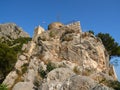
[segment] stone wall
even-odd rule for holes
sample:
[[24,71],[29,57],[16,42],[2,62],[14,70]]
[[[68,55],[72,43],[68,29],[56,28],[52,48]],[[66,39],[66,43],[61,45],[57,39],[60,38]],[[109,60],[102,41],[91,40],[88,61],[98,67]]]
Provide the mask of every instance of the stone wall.
[[36,29],[35,27],[34,34],[32,40],[32,41],[37,42],[37,39],[41,33],[45,31],[44,28],[43,28],[39,25]]
[[69,24],[65,25],[66,26],[77,31],[80,30],[78,31],[82,32],[81,25],[80,26],[80,21],[75,21],[77,22],[73,22]]

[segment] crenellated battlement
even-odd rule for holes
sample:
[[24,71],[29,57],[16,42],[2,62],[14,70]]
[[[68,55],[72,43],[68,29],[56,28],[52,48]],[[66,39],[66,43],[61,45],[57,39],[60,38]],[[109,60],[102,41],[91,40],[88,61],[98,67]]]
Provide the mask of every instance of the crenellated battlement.
[[73,22],[69,24],[65,25],[66,26],[72,29],[76,29],[74,30],[78,31],[82,32],[81,25],[80,26],[80,21],[75,21],[77,22]]

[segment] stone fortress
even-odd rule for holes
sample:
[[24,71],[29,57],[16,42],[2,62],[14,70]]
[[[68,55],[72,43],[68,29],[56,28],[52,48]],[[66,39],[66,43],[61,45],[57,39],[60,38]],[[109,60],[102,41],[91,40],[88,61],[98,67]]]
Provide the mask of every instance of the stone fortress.
[[[65,25],[60,22],[54,22],[48,25],[48,29],[49,31],[52,30],[60,30],[66,28],[68,28],[72,30],[72,29],[76,31],[77,32],[81,33],[81,37],[84,36],[82,37],[87,36],[91,36],[91,33],[86,32],[82,32],[81,25],[80,26],[80,21],[74,21],[76,22],[72,22]],[[31,43],[30,45],[29,43],[30,47],[29,45],[30,49],[28,51],[29,54],[31,55],[32,52],[35,47],[35,43],[38,41],[38,37],[41,36],[39,35],[46,31],[44,28],[39,25],[39,26],[34,29],[34,34],[33,39]],[[103,66],[106,67],[106,71],[104,71],[108,73],[109,71],[109,67],[111,67],[113,73],[114,73],[113,77],[115,77],[113,78],[117,80],[117,76],[115,72],[115,70],[113,66],[110,66],[109,61],[109,55],[106,53],[108,52],[105,53],[106,55],[105,59],[106,57],[106,61],[103,62]],[[100,41],[102,44],[102,42],[99,38],[97,42]],[[81,40],[80,41],[81,43]]]
[[[48,25],[48,30],[56,29],[60,30],[58,29],[63,28],[67,27],[71,29],[76,29],[74,30],[78,31],[82,33],[81,24],[80,26],[80,21],[75,21],[77,22],[68,23],[70,24],[65,25],[60,22],[54,22]],[[34,38],[35,40],[37,35],[38,36],[43,32],[46,30],[43,28],[39,25],[39,26],[35,28],[34,33],[33,39]]]
[[48,26],[48,30],[53,29],[60,29],[62,27],[66,27],[77,30],[78,32],[78,29],[81,33],[82,32],[81,25],[80,26],[80,21],[75,21],[77,22],[68,23],[70,24],[65,25],[59,22],[54,22],[49,25]]
[[[77,32],[81,33],[81,37],[84,36],[82,37],[87,36],[91,36],[91,33],[86,32],[82,32],[82,27],[81,29],[80,21],[73,21],[75,22],[71,22],[65,25],[60,22],[54,22],[48,25],[48,30],[59,30],[63,29],[67,27],[67,28],[75,30]],[[109,56],[107,52],[105,53],[106,55],[106,61],[103,62],[106,68],[106,71],[108,74],[109,70],[109,66],[111,68],[113,73],[115,73],[113,75],[114,79],[118,80],[117,79],[117,76],[115,70],[113,66],[109,64]],[[39,25],[37,28],[35,28],[34,32],[33,41],[36,42],[41,33],[42,33],[46,30]],[[101,42],[102,44],[102,41],[98,38],[97,40]],[[33,51],[31,49],[31,52],[30,53]],[[33,46],[35,46],[34,43]],[[32,49],[34,47],[30,48]],[[92,37],[94,37],[93,35]],[[81,43],[81,40],[80,41]]]
[[[11,71],[6,78],[3,83],[7,85],[12,90],[33,90],[34,87],[38,90],[113,90],[103,82],[101,83],[102,80],[111,81],[109,80],[114,81],[116,78],[114,71],[114,69],[110,76],[110,74],[111,70],[109,64],[109,56],[105,48],[100,40],[92,34],[87,32],[82,32],[81,26],[79,21],[78,21],[65,25],[59,22],[54,22],[50,24],[49,23],[48,30],[46,30],[40,26],[39,26],[34,30],[34,34],[32,39],[29,43],[24,45],[22,49],[23,53],[19,56],[17,62],[16,62],[14,71]],[[51,62],[56,68],[49,72],[47,72],[47,68],[48,62]],[[40,73],[42,71],[46,71],[47,75],[43,79]],[[23,73],[23,68],[25,68],[25,70]]]

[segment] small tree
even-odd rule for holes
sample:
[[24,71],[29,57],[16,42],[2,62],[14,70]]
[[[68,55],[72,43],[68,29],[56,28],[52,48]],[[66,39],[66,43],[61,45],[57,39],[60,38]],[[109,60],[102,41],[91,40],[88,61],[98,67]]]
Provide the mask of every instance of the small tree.
[[100,38],[101,38],[102,41],[104,45],[110,56],[110,57],[113,56],[120,56],[120,47],[118,43],[116,42],[115,41],[112,36],[111,36],[107,33],[103,34],[105,33],[98,33],[96,36]]
[[88,32],[93,34],[94,36],[94,31],[93,30],[89,30]]

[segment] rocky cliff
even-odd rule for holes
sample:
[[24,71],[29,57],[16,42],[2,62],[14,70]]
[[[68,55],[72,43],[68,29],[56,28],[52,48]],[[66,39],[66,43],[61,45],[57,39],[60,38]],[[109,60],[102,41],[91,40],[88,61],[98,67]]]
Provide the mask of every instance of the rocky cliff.
[[18,60],[13,71],[11,71],[4,81],[3,83],[7,85],[10,89],[15,90],[113,90],[106,82],[110,81],[114,81],[113,77],[109,75],[109,56],[102,43],[100,39],[96,37],[92,34],[87,32],[82,32],[81,27],[79,22],[74,22],[74,23],[67,25],[63,25],[59,27],[60,24],[54,27],[59,26],[57,28],[51,27],[50,30],[45,31],[42,27],[39,26],[39,27],[35,29],[35,32],[32,41],[25,45],[24,45],[22,49],[23,53],[19,55]]
[[4,79],[5,79],[6,75],[10,72],[17,60],[17,54],[21,52],[22,45],[25,43],[26,43],[31,40],[31,39],[28,34],[24,31],[17,25],[13,23],[8,23],[4,24],[0,24],[0,85],[1,83]]
[[15,24],[13,23],[8,23],[4,24],[0,24],[0,38],[2,41],[16,39],[22,37],[29,37],[29,35],[25,32],[21,29],[23,28],[21,28]]

